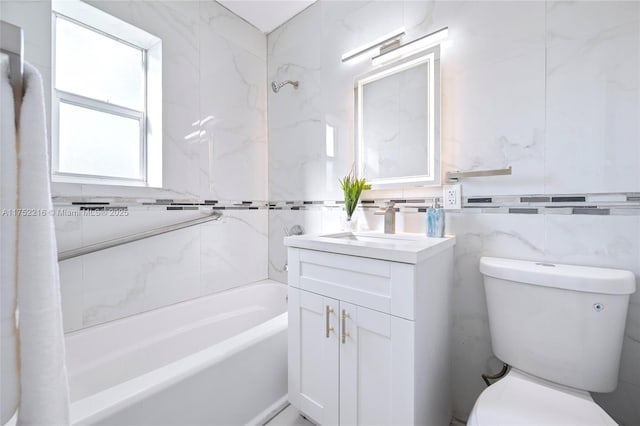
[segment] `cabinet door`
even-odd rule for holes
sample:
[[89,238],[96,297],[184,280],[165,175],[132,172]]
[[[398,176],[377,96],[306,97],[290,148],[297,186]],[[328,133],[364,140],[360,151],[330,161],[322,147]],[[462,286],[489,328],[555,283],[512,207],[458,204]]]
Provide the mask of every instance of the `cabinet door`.
[[339,374],[338,319],[339,304],[337,300],[325,297],[309,292],[289,287],[288,309],[289,315],[289,342],[288,359],[289,401],[298,409],[317,423],[324,425],[338,425]]
[[340,340],[340,425],[410,425],[414,423],[413,406],[414,387],[413,332],[414,322],[344,302],[340,302],[341,335]]

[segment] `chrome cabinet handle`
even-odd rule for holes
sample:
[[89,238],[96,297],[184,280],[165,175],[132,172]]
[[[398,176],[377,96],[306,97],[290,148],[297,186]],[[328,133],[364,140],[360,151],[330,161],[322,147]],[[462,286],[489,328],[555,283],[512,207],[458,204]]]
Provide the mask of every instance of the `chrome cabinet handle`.
[[328,304],[326,307],[326,338],[330,338],[330,332],[334,331],[334,328],[330,326],[330,314],[334,312],[333,308],[331,308]]
[[346,344],[346,338],[350,336],[349,332],[346,329],[346,318],[350,318],[350,314],[343,309],[342,312],[342,344]]

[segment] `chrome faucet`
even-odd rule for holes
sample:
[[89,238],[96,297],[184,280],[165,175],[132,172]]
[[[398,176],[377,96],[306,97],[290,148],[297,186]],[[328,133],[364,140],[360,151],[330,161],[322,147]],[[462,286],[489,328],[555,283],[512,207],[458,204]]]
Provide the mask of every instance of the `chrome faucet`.
[[380,215],[384,214],[384,234],[395,234],[395,206],[394,202],[390,201],[386,205],[385,211],[381,212],[377,212],[374,214]]

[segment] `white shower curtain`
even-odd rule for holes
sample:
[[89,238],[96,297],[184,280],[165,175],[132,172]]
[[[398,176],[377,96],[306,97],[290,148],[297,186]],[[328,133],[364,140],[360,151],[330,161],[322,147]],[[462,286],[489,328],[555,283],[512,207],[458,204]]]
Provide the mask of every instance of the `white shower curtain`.
[[[2,389],[2,408],[5,409],[5,392],[11,397],[18,386],[18,425],[69,425],[69,397],[66,368],[57,255],[52,209],[43,89],[41,76],[35,68],[25,63],[24,82],[24,94],[16,138],[17,156],[17,208],[24,213],[17,216],[17,230],[16,249],[9,253],[2,252],[3,258],[17,255],[15,281],[4,282],[6,274],[2,274],[2,308],[9,306],[10,300],[5,300],[5,293],[12,296],[11,285],[15,288],[13,301],[18,313],[17,342],[19,365],[17,380],[13,389]],[[4,202],[5,152],[12,149],[5,144],[5,126],[13,125],[13,120],[9,121],[2,118],[2,151],[3,198]],[[2,90],[5,91],[6,68],[2,69]],[[9,312],[2,312],[2,321],[9,317]],[[5,355],[3,323],[3,360]]]

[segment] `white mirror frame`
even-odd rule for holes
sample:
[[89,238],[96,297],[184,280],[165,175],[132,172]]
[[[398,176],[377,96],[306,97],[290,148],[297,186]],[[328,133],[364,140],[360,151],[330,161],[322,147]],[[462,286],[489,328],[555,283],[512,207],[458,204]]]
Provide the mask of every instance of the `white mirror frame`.
[[[356,78],[355,91],[356,130],[355,145],[356,171],[359,178],[365,177],[374,189],[413,186],[441,186],[440,149],[441,145],[440,136],[440,101],[441,97],[440,80],[440,49],[439,45],[390,64],[379,67],[368,73]],[[363,91],[364,85],[428,62],[430,76],[428,93],[429,113],[428,157],[429,169],[424,175],[404,176],[398,176],[383,178],[371,179],[364,175],[364,148],[365,142],[363,138],[364,133],[363,102]]]

